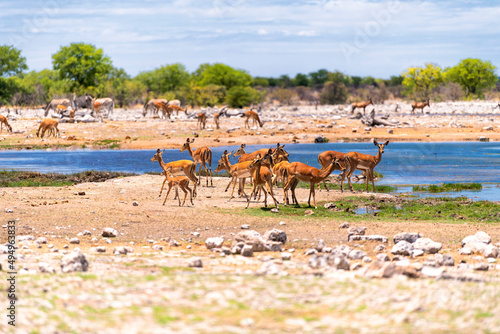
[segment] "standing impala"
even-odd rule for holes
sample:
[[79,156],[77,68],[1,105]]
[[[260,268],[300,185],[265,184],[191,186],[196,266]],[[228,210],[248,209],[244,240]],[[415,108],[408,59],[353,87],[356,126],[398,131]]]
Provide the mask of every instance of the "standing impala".
[[[182,160],[166,163],[163,161],[162,156],[165,150],[161,151],[158,148],[156,154],[151,158],[151,162],[158,161],[161,167],[166,174],[168,168],[174,176],[182,173],[186,175],[194,184],[193,197],[196,197],[197,193],[197,188],[198,180],[195,174],[196,167],[196,163],[190,160]],[[160,192],[160,198],[164,186],[167,179],[165,178],[162,185]]]
[[423,110],[426,106],[430,107],[430,101],[428,98],[426,102],[416,102],[412,103],[412,109],[411,114],[414,114],[415,109],[421,109],[421,113],[423,114]]
[[[197,149],[193,151],[190,144],[194,143],[194,139],[190,140],[188,137],[186,141],[180,150],[182,152],[187,150],[191,156],[195,163],[200,164],[199,171],[199,184],[201,184],[201,173],[202,165],[205,170],[206,174],[206,185],[208,188],[208,181],[210,176],[210,183],[212,187],[213,185],[211,164],[212,162],[212,153],[209,147],[205,146]],[[208,169],[207,166],[207,162],[208,164]]]
[[[322,168],[323,169],[329,166],[331,162],[335,159],[340,160],[338,161],[343,162],[344,166],[345,167],[347,154],[335,151],[324,151],[318,155],[318,161]],[[323,184],[326,190],[329,191],[326,184],[325,180],[323,180]],[[318,191],[320,188],[320,183],[318,183]],[[344,172],[343,172],[341,177],[343,177]],[[345,168],[343,170],[347,170]]]
[[244,191],[244,183],[245,179],[251,177],[249,166],[251,163],[251,161],[244,162],[231,165],[229,161],[229,157],[232,153],[227,153],[227,150],[225,150],[221,158],[215,171],[217,173],[223,170],[227,170],[231,174],[232,178],[225,190],[226,193],[232,182],[233,184],[232,191],[228,203],[233,197],[234,190],[237,182],[239,182],[240,192],[244,197],[248,199],[248,197]]
[[179,194],[179,187],[184,193],[184,198],[182,204],[183,207],[186,200],[187,194],[189,191],[191,204],[194,205],[192,198],[192,191],[189,185],[189,179],[185,176],[173,176],[171,173],[172,167],[168,167],[167,170],[162,172],[162,175],[165,175],[165,180],[168,181],[168,190],[165,198],[163,204],[164,206],[172,188],[175,188],[175,195],[179,202],[179,206],[181,206],[181,202]]
[[371,97],[370,97],[368,101],[360,102],[356,102],[352,104],[352,107],[351,114],[353,114],[355,109],[358,108],[363,108],[363,112],[365,115],[365,110],[368,105],[373,104]]
[[341,166],[338,159],[334,158],[330,163],[328,167],[320,170],[314,167],[312,167],[300,162],[292,162],[286,169],[286,173],[288,176],[287,184],[283,188],[285,205],[289,204],[289,203],[286,191],[291,188],[292,196],[292,202],[299,206],[295,193],[295,189],[299,181],[308,182],[310,183],[310,191],[308,201],[308,206],[311,207],[310,201],[312,195],[313,199],[314,207],[317,208],[315,200],[315,184],[321,182],[330,175],[333,170],[337,168],[343,170],[347,168],[342,166]]
[[379,145],[375,139],[374,145],[378,147],[378,153],[376,156],[368,155],[356,152],[350,152],[346,154],[349,159],[350,165],[350,170],[346,173],[342,173],[341,190],[343,192],[343,188],[344,176],[347,174],[348,183],[351,191],[354,191],[350,179],[355,169],[365,171],[366,179],[366,190],[368,193],[368,183],[371,178],[373,191],[376,193],[374,183],[373,170],[378,164],[381,161],[382,155],[384,152],[384,147],[388,145],[389,141]]
[[[265,196],[264,201],[265,207],[267,207],[267,194],[269,193],[273,200],[277,209],[278,205],[278,202],[274,196],[273,191],[272,177],[272,173],[268,167],[262,167],[263,161],[271,159],[271,148],[268,153],[262,158],[259,154],[256,159],[253,160],[249,166],[250,172],[252,176],[253,182],[253,186],[251,194],[247,199],[247,204],[246,208],[250,207],[249,206],[251,197],[257,193],[257,189],[259,188],[264,191]],[[263,188],[265,184],[266,188]]]
[[246,111],[243,115],[245,118],[245,129],[246,127],[250,128],[249,121],[251,120],[253,121],[253,125],[256,126],[257,124],[262,128],[264,124],[265,123],[260,120],[258,113],[252,110],[248,110],[250,111]]

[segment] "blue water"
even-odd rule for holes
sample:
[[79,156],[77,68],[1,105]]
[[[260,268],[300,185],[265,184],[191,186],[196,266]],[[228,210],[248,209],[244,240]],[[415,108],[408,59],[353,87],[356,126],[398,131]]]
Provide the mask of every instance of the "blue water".
[[[386,176],[377,183],[381,184],[432,184],[456,182],[500,183],[500,143],[492,142],[464,142],[414,143],[400,142],[387,145],[381,161],[375,170]],[[161,172],[158,162],[150,161],[156,150],[81,150],[39,151],[23,150],[21,151],[0,151],[0,169],[29,170],[43,172],[73,173],[88,170],[99,170],[129,172],[141,174],[147,172]],[[317,155],[326,150],[334,150],[342,152],[356,151],[362,153],[375,155],[378,149],[372,143],[328,143],[324,144],[286,144],[285,148],[290,155],[290,161],[300,161],[318,167]],[[188,153],[177,150],[166,150],[163,155],[165,162],[191,158]],[[240,146],[212,147],[213,156],[212,169],[216,168],[217,162],[224,150],[234,151]],[[247,152],[269,147],[269,145],[247,145]],[[238,158],[232,158],[231,162],[236,163]],[[497,187],[491,192],[498,194]],[[495,196],[496,200],[500,200],[500,194]]]

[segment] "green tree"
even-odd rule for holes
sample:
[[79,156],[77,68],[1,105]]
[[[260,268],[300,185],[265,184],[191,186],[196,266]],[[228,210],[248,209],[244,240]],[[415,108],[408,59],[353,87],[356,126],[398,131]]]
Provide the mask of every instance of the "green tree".
[[347,96],[347,90],[344,83],[340,81],[335,82],[331,81],[325,83],[320,95],[320,102],[323,104],[338,104],[345,103]]
[[496,67],[491,62],[473,58],[462,59],[456,66],[450,68],[446,70],[447,77],[450,81],[460,85],[468,98],[471,95],[476,95],[480,98],[484,98],[484,90],[494,87],[498,79],[497,75],[495,73]]
[[309,73],[310,81],[310,85],[313,87],[319,87],[323,85],[328,79],[328,71],[325,69],[321,69],[317,71]]
[[429,98],[431,90],[444,82],[444,74],[442,70],[439,66],[430,63],[426,63],[424,67],[411,67],[405,70],[405,71],[402,75],[404,79],[402,83],[407,93],[411,94],[416,98]]
[[228,90],[236,86],[250,86],[252,83],[252,77],[245,70],[235,69],[227,65],[220,63],[216,63],[214,64],[201,64],[194,74],[196,83],[201,86],[214,85],[225,86]]
[[183,64],[177,63],[165,65],[151,71],[142,72],[137,75],[135,79],[139,80],[142,84],[146,86],[149,91],[153,92],[157,95],[164,94],[167,92],[173,92],[177,91],[188,84],[190,77],[190,75]]
[[20,73],[28,68],[26,64],[26,58],[21,56],[21,51],[12,46],[4,45],[0,45],[0,77],[4,77],[14,75]]
[[263,87],[269,87],[270,85],[269,80],[267,78],[261,77],[254,77],[253,80],[253,86],[256,87],[258,86]]
[[262,100],[262,95],[256,90],[250,87],[235,86],[228,90],[226,98],[226,102],[230,107],[235,108],[242,108],[250,105],[256,103],[260,103]]
[[71,90],[82,88],[96,87],[100,84],[104,82],[113,69],[111,59],[104,54],[102,49],[97,49],[94,45],[82,43],[73,43],[68,46],[61,47],[59,51],[51,56],[54,69],[58,71],[61,79],[70,79],[72,83]]
[[309,84],[309,79],[306,74],[298,73],[292,81],[294,86],[308,86]]
[[25,58],[21,56],[21,51],[12,46],[2,45],[0,48],[0,104],[6,103],[10,103],[12,98],[21,87],[21,82],[18,78],[9,76],[21,73],[27,69],[26,60]]

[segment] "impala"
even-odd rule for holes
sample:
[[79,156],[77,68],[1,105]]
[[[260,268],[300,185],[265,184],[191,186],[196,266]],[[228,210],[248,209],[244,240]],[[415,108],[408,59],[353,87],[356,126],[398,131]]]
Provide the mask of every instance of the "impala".
[[[262,149],[255,151],[251,153],[246,153],[245,150],[246,144],[241,144],[240,148],[232,155],[236,157],[240,156],[239,157],[238,162],[250,161],[254,160],[257,156],[258,155],[264,156],[268,151],[270,149]],[[281,145],[278,143],[276,148],[272,150],[273,158],[278,159],[282,159],[286,158],[287,160],[289,155],[284,149],[285,145]],[[284,157],[284,158],[280,158],[280,157]]]
[[[324,151],[318,155],[318,161],[322,168],[323,169],[329,166],[331,162],[335,159],[339,160],[339,161],[344,163],[344,167],[345,167],[347,154],[335,151]],[[325,180],[323,180],[323,184],[326,190],[329,191],[326,184]],[[320,184],[318,184],[318,189],[320,189]]]
[[60,105],[67,107],[71,106],[71,102],[69,99],[63,98],[65,99],[54,99],[47,103],[47,104],[44,109],[45,111],[44,117],[45,116],[47,116],[49,111],[50,110],[57,111],[57,106]]
[[365,115],[365,110],[368,105],[373,104],[371,97],[370,97],[368,101],[360,102],[356,102],[352,104],[352,107],[351,114],[353,114],[355,109],[358,108],[363,108],[363,112]]
[[[278,202],[274,196],[273,192],[272,183],[272,173],[269,168],[262,166],[264,160],[272,159],[271,156],[271,149],[263,158],[259,155],[251,162],[249,166],[250,172],[252,176],[253,182],[253,186],[251,194],[247,199],[247,204],[246,208],[250,207],[249,206],[252,195],[256,194],[258,188],[264,191],[265,198],[264,199],[264,206],[267,207],[267,194],[269,193],[273,200],[277,209],[278,205]],[[263,188],[265,184],[266,188]]]
[[426,106],[430,107],[430,101],[428,98],[426,102],[416,102],[412,103],[412,109],[411,114],[414,114],[415,109],[421,109],[421,113],[423,114],[423,110]]
[[204,113],[198,113],[196,117],[197,117],[198,121],[197,127],[199,127],[201,131],[201,129],[205,129],[206,123],[206,114]]
[[312,167],[300,162],[292,162],[286,169],[286,173],[288,177],[287,184],[283,188],[285,205],[289,204],[289,202],[286,191],[291,188],[292,196],[292,202],[299,206],[295,193],[295,189],[299,181],[310,182],[310,189],[308,201],[308,206],[311,207],[310,201],[312,195],[313,199],[314,207],[317,208],[315,200],[315,184],[323,181],[336,168],[343,170],[347,167],[343,167],[339,164],[339,160],[335,158],[331,162],[327,168],[320,170],[314,167]]
[[168,105],[169,101],[166,99],[151,99],[145,103],[143,109],[144,107],[143,114],[142,112],[143,117],[146,117],[148,110],[153,110],[153,115],[155,112],[155,105],[153,105],[157,102],[161,102],[167,105]]
[[[208,188],[208,181],[210,176],[210,183],[213,187],[212,173],[212,169],[211,165],[212,161],[212,153],[209,147],[205,146],[197,149],[193,151],[190,144],[194,143],[194,139],[190,140],[188,137],[186,141],[180,150],[182,152],[187,150],[191,156],[194,162],[200,164],[199,171],[199,184],[201,184],[201,173],[202,165],[205,170],[206,174],[206,185]],[[208,164],[208,169],[207,166],[207,162]]]
[[[187,117],[188,113],[188,109],[187,105],[184,109],[179,106],[174,104],[170,104],[171,100],[168,105],[167,108],[169,112],[169,114],[173,114],[175,111],[178,117],[179,113],[180,112],[184,112],[186,115]],[[178,101],[177,99],[176,101]]]
[[2,115],[0,115],[0,131],[4,130],[3,129],[3,125],[5,125],[8,131],[11,132],[12,132],[12,127],[10,126],[6,117]]
[[161,172],[165,177],[165,179],[168,183],[168,190],[164,200],[163,205],[165,205],[167,199],[170,192],[172,188],[175,188],[175,195],[179,202],[179,206],[181,206],[181,202],[180,197],[178,191],[179,187],[183,191],[185,195],[182,204],[184,206],[186,199],[188,191],[189,191],[191,204],[194,205],[192,197],[192,191],[189,185],[189,179],[185,176],[174,176],[171,174],[172,166],[166,169],[168,170]]
[[374,145],[378,147],[378,154],[375,156],[363,154],[356,152],[350,152],[346,154],[349,159],[350,169],[347,173],[343,173],[341,183],[341,191],[343,191],[344,176],[347,175],[349,186],[351,191],[354,191],[351,183],[350,178],[355,170],[356,169],[360,170],[365,172],[366,176],[366,190],[368,193],[368,183],[371,178],[372,184],[373,192],[375,192],[373,170],[378,164],[381,161],[382,155],[384,152],[384,147],[388,145],[389,141],[379,145],[375,139]]
[[55,138],[56,136],[56,132],[58,137],[59,135],[58,124],[58,120],[48,119],[44,119],[40,124],[40,125],[36,134],[38,138],[41,130],[41,138],[43,138],[46,131],[48,131],[48,136],[49,138],[51,133]]
[[219,129],[219,120],[220,116],[224,116],[227,117],[227,107],[228,106],[224,107],[218,112],[213,115],[215,124],[216,124],[216,129]]
[[[177,175],[182,173],[189,178],[194,185],[193,196],[196,199],[197,192],[197,188],[198,180],[195,174],[196,163],[190,160],[180,160],[172,162],[166,163],[163,161],[162,156],[165,150],[161,151],[158,148],[156,154],[151,158],[151,162],[158,161],[162,170],[166,172],[167,169],[171,168],[170,170],[173,175]],[[166,181],[165,179],[162,185],[159,196],[161,196],[162,191]]]
[[154,107],[153,112],[153,118],[158,117],[159,117],[159,111],[161,111],[163,112],[163,116],[160,118],[166,118],[170,119],[171,113],[168,108],[168,107],[164,102],[160,101],[155,101],[153,104]]
[[265,123],[260,120],[258,113],[251,110],[247,111],[242,115],[245,117],[245,129],[246,127],[250,128],[249,123],[250,119],[251,120],[253,121],[253,125],[256,126],[257,124],[262,128],[264,124]]
[[233,197],[234,191],[237,181],[239,182],[241,194],[248,199],[248,197],[244,191],[244,183],[245,179],[251,177],[249,166],[251,163],[251,161],[244,162],[231,165],[229,161],[229,157],[232,153],[227,153],[226,149],[218,162],[218,165],[215,171],[217,173],[223,170],[227,170],[231,175],[232,179],[226,187],[225,192],[227,192],[230,185],[233,183],[232,191],[228,203]]

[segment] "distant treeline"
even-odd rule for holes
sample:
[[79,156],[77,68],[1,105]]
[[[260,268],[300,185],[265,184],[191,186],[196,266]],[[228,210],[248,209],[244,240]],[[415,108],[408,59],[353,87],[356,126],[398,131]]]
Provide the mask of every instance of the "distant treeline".
[[264,102],[277,101],[284,105],[301,103],[320,104],[339,104],[371,99],[376,103],[395,98],[405,98],[411,100],[422,100],[431,99],[435,101],[469,99],[490,97],[500,92],[496,68],[490,62],[477,59],[464,59],[454,67],[443,69],[437,65],[429,63],[421,67],[410,67],[400,74],[386,79],[370,77],[350,76],[341,72],[322,69],[307,74],[299,73],[292,77],[285,75],[278,77],[253,77],[245,70],[233,68],[222,63],[202,64],[193,72],[188,72],[183,64],[177,63],[160,66],[154,70],[142,72],[132,78],[124,69],[114,67],[111,60],[103,51],[90,44],[73,43],[62,47],[52,57],[53,68],[39,71],[27,71],[26,59],[21,55],[21,51],[11,46],[0,46],[0,104],[24,106],[35,106],[44,105],[53,98],[70,97],[87,93],[97,97],[111,97],[119,107],[141,104],[152,98],[180,99],[183,104],[194,106],[211,106],[227,104],[231,107],[243,107]]

